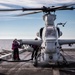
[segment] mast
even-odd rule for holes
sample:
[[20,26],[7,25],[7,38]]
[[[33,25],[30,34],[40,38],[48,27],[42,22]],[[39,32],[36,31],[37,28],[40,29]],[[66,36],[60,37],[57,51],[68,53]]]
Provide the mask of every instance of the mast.
[[49,14],[45,14],[43,17],[43,19],[45,22],[46,27],[49,26],[54,26],[54,22],[56,18],[56,15],[55,14],[47,13]]

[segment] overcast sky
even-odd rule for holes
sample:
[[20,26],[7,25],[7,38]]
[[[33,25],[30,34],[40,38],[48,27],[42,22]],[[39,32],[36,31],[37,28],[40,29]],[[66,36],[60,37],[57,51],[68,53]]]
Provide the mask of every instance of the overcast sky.
[[[20,13],[24,13],[26,12],[19,11],[17,12],[0,12],[0,39],[12,39],[16,38],[21,39],[31,38],[35,38],[36,36],[36,34],[42,26],[43,28],[45,24],[44,23],[43,18],[42,20],[43,13],[41,13],[30,15],[18,17],[10,17],[11,15],[22,14]],[[48,6],[46,7],[53,6],[61,6],[67,4],[74,4],[75,2],[75,0],[11,0],[13,1],[9,0],[0,0],[0,9],[7,9],[5,8],[11,9],[16,8],[31,7],[37,7]],[[55,24],[59,23],[60,22],[66,22],[67,20],[67,25],[66,23],[65,27],[61,27],[60,25],[61,30],[63,33],[62,39],[63,38],[69,38],[67,39],[71,38],[75,38],[75,10],[71,11],[60,11],[56,12],[57,18],[55,22]]]

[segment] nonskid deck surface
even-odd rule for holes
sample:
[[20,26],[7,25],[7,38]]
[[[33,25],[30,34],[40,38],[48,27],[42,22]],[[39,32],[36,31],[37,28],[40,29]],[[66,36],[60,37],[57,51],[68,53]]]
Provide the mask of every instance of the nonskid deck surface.
[[[66,68],[61,67],[57,66],[59,67],[52,67],[55,65],[44,65],[40,63],[38,66],[38,67],[33,66],[33,61],[29,60],[31,61],[26,62],[0,62],[0,75],[13,75],[11,74],[16,75],[31,75],[29,74],[38,75],[69,75],[67,74],[71,75],[75,75],[75,70],[74,63],[70,63],[72,64],[71,65],[70,64],[71,68],[64,67]],[[68,53],[68,55],[64,54],[67,60],[67,61],[71,62],[72,61],[74,62],[75,60],[75,51],[66,51],[64,52]],[[20,55],[20,59],[23,60],[27,60],[31,58],[31,52],[25,52],[21,54]],[[11,61],[12,59],[13,58],[9,59]]]

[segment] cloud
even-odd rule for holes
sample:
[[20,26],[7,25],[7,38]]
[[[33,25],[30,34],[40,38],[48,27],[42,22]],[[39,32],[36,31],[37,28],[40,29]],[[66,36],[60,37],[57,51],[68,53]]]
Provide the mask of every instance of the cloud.
[[22,6],[20,5],[10,4],[12,3],[8,4],[4,3],[0,3],[0,7],[2,8],[2,7],[6,8],[4,7],[8,8],[6,7],[11,8],[22,8]]
[[38,18],[34,17],[29,17],[27,16],[19,17],[7,15],[0,15],[0,22],[2,22],[7,21],[5,22],[9,21],[7,22],[11,21],[15,21],[19,19],[20,20],[25,20],[26,19],[31,20],[34,19],[32,20],[38,19],[36,20],[41,20],[41,18],[37,17]]
[[18,0],[20,1],[16,0],[11,0],[13,1],[9,0],[0,0],[0,9],[1,7],[1,6],[12,7],[22,7],[20,6],[25,7],[39,7],[46,6],[54,4],[67,3],[75,3],[75,0],[60,0],[62,1],[58,0]]

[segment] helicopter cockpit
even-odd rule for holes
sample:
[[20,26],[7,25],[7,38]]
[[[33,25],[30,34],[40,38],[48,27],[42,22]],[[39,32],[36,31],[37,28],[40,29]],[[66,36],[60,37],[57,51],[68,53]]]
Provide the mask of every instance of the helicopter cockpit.
[[47,27],[46,30],[45,36],[48,37],[56,37],[56,31],[54,27],[53,26],[51,27]]

